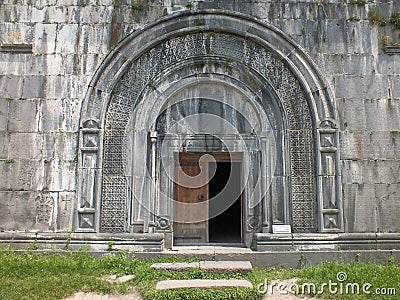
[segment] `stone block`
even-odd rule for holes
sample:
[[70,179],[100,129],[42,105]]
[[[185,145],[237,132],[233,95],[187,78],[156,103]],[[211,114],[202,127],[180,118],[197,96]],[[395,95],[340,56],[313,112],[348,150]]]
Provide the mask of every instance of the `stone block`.
[[78,28],[79,28],[77,24],[64,24],[58,26],[57,31],[56,49],[56,53],[75,53],[77,49],[78,33]]
[[[346,22],[342,23],[341,34],[346,36],[345,40],[346,42],[346,49],[345,53],[352,53],[365,55],[369,55],[377,53],[376,49],[373,48],[375,39],[371,39],[371,26],[369,20],[362,20],[357,22]],[[325,49],[329,52],[328,48]],[[331,37],[334,39],[334,36]],[[334,26],[334,24],[331,25]]]
[[252,266],[250,262],[251,261],[200,261],[200,269],[206,272],[225,273],[247,273],[251,271],[252,270]]
[[34,53],[55,53],[56,44],[57,30],[57,24],[48,24],[36,23],[34,29],[34,38],[33,49]]
[[42,109],[40,127],[40,131],[46,132],[59,131],[63,120],[62,104],[63,104],[61,100],[44,100],[46,101],[42,101]]
[[28,192],[0,192],[0,218],[2,221],[0,225],[0,231],[17,230],[32,230],[34,227],[36,222],[35,203],[36,193]]
[[360,41],[356,39],[352,40],[350,36],[346,34],[346,30],[342,30],[346,25],[346,19],[338,19],[322,21],[320,18],[318,21],[323,29],[322,38],[320,41],[321,50],[325,53],[329,53],[338,54],[350,52],[348,49],[350,42],[354,46]]
[[400,100],[400,75],[392,75],[394,76],[389,76],[390,98],[396,99],[397,101]]
[[85,54],[87,55],[82,55],[82,73],[86,75],[93,75],[97,69],[104,58],[104,55],[96,54]]
[[338,113],[340,122],[340,128],[343,130],[352,130],[350,131],[365,130],[366,128],[366,122],[365,109],[363,101],[354,99],[343,98],[336,100]]
[[97,54],[101,53],[105,54],[109,51],[107,42],[108,36],[107,37],[108,32],[103,25],[82,25],[80,35],[79,52],[86,54]]
[[26,159],[39,160],[41,157],[41,147],[43,139],[42,134],[32,133],[10,133],[9,138],[10,136],[9,149],[9,157],[16,159]]
[[345,63],[345,55],[335,54],[330,54],[314,53],[313,58],[317,64],[321,71],[322,70],[329,70],[329,76],[334,75],[341,75],[345,73],[344,71],[346,66]]
[[41,189],[43,185],[43,168],[41,162],[37,160],[18,159],[14,161],[11,165],[12,169],[11,173],[10,188],[13,190],[18,190],[35,191]]
[[45,84],[45,77],[43,76],[24,76],[22,88],[22,98],[26,99],[33,98],[44,98]]
[[0,31],[2,34],[2,44],[32,44],[34,34],[32,24],[30,23],[20,23],[15,21],[10,23],[0,22]]
[[337,99],[337,106],[342,129],[352,131],[390,131],[394,129],[400,128],[400,121],[398,117],[400,109],[400,101],[384,99],[368,100],[344,99]]
[[376,70],[378,74],[395,75],[396,75],[400,74],[400,56],[398,55],[380,55],[376,57]]
[[396,139],[393,132],[379,131],[366,131],[362,132],[340,132],[340,143],[341,147],[340,151],[342,159],[349,159],[353,160],[364,159],[383,159],[392,160],[396,158],[397,148]]
[[57,224],[57,229],[66,231],[71,229],[72,227],[72,218],[73,210],[72,212],[73,203],[75,200],[75,192],[71,192],[67,191],[69,192],[59,192],[58,203]]
[[8,133],[4,131],[0,131],[0,158],[7,158],[8,156],[8,149],[9,137]]
[[8,128],[9,132],[38,132],[38,121],[40,118],[40,101],[36,100],[9,100],[9,107]]
[[366,121],[366,129],[374,131],[390,131],[394,129],[400,129],[400,121],[399,117],[400,111],[400,101],[389,100],[385,99],[381,99],[379,100],[366,100],[364,101]]
[[79,19],[81,24],[96,24],[111,23],[112,21],[113,11],[116,7],[100,5],[101,6],[97,5],[96,6],[92,6],[80,7],[80,15],[79,13],[80,18]]
[[2,8],[0,11],[0,19],[4,22],[11,23],[16,21],[17,20],[22,23],[27,23],[31,21],[31,8],[27,5],[21,5],[17,7],[15,5],[7,4],[3,4],[2,2]]
[[193,269],[197,268],[201,267],[200,266],[199,262],[185,262],[181,263],[155,263],[151,265],[151,269],[152,268],[156,270],[160,270],[170,272],[186,272]]
[[38,54],[32,56],[26,63],[27,66],[24,72],[25,75],[38,75],[38,74],[46,76],[46,82],[49,75],[58,75],[63,73],[63,56],[59,54]]
[[53,159],[44,162],[43,170],[44,178],[44,184],[43,182],[44,189],[52,191],[72,191],[76,189],[76,162],[71,162],[61,161],[57,159]]
[[65,23],[67,20],[68,7],[62,6],[49,6],[48,11],[48,22],[51,23]]
[[156,286],[156,290],[164,290],[186,288],[191,288],[210,289],[233,288],[253,288],[252,284],[248,280],[230,279],[218,279],[220,280],[212,279],[192,279],[190,280],[169,280],[159,281]]
[[48,18],[49,13],[48,11],[49,7],[45,6],[38,7],[34,6],[32,7],[31,16],[31,22],[34,23],[48,23],[49,19]]
[[343,160],[342,163],[342,175],[343,181],[347,184],[365,184],[363,183],[372,184],[386,184],[397,183],[399,182],[400,166],[399,162],[396,160]]
[[78,132],[79,128],[80,111],[81,105],[81,99],[63,99],[63,114],[64,116],[61,128],[63,132]]
[[[63,60],[63,64],[62,66],[63,68],[62,75],[70,75],[79,73],[77,71],[79,68],[80,70],[79,63],[79,56],[78,54],[74,54],[68,53],[70,54],[59,54],[61,55]],[[66,76],[63,80],[67,83],[67,78]]]
[[49,161],[55,157],[56,145],[56,144],[58,133],[44,133],[43,136],[42,153],[41,160],[45,161]]
[[334,78],[334,81],[336,93],[336,97],[341,98],[368,99],[374,99],[387,98],[388,94],[388,80],[387,76],[381,75],[346,75],[342,76],[338,76]]
[[75,161],[76,161],[77,156],[78,144],[78,133],[61,133],[56,137],[55,156],[55,157],[61,160],[70,162]]
[[373,55],[365,54],[351,54],[345,53],[344,55],[340,54],[338,56],[342,58],[344,69],[343,73],[346,74],[352,75],[356,74],[367,75],[371,74],[376,71],[375,70],[375,64],[374,57]]
[[80,75],[82,76],[76,76],[72,75],[66,77],[66,87],[69,92],[68,98],[79,99],[77,98],[82,99],[85,95],[87,91],[91,78],[91,76],[86,76]]
[[14,75],[0,75],[0,91],[2,91],[2,97],[3,97],[7,99],[11,98],[18,99],[22,97],[22,95],[23,77]]
[[65,86],[65,77],[61,75],[55,75],[53,76],[51,75],[46,77],[46,85],[45,90],[46,98],[47,100],[58,99],[62,99],[66,98],[67,94],[67,92]]
[[31,63],[29,63],[32,58],[32,56],[31,55],[23,54],[16,54],[10,55],[7,53],[0,53],[0,74],[15,75],[25,74],[29,74],[28,68],[27,66]]
[[[10,190],[10,182],[12,177],[13,163],[7,162],[4,160],[0,160],[0,191],[9,190]],[[1,202],[3,200],[1,199],[0,199]]]
[[7,130],[7,125],[9,105],[9,100],[8,100],[4,98],[0,98],[0,132],[3,131]]
[[378,219],[378,215],[375,194],[375,185],[367,184],[363,184],[359,185],[347,185],[343,188],[345,189],[343,202],[345,206],[345,210],[346,227],[353,232],[376,232],[379,226]]
[[301,258],[304,253],[299,251],[297,252],[283,251],[285,252],[269,252],[265,253],[261,252],[255,252],[256,261],[254,265],[261,268],[268,268],[272,267],[281,268],[298,268],[301,260]]
[[381,184],[375,185],[375,195],[377,210],[378,221],[378,225],[377,232],[399,232],[400,230],[399,218],[400,212],[399,198],[400,184],[399,182],[391,184]]

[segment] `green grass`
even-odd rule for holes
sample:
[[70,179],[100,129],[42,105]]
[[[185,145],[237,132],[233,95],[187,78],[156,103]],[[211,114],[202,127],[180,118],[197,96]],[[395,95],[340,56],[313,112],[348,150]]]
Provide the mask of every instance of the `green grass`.
[[[111,255],[98,259],[91,257],[88,253],[66,254],[62,255],[33,253],[17,254],[10,252],[0,252],[0,298],[9,300],[18,299],[61,299],[71,295],[78,291],[104,293],[127,293],[134,285],[145,299],[261,299],[263,295],[257,291],[257,287],[260,283],[269,282],[273,279],[299,278],[299,284],[306,283],[314,283],[318,291],[322,285],[330,280],[335,283],[339,283],[336,276],[340,272],[346,272],[348,279],[343,283],[356,282],[361,286],[367,283],[371,284],[371,293],[376,287],[393,288],[400,292],[400,266],[391,262],[384,265],[380,265],[369,263],[341,264],[334,262],[306,268],[300,270],[288,269],[255,269],[249,274],[207,274],[196,268],[186,273],[171,273],[153,270],[149,267],[153,262],[172,261],[163,259],[148,261],[136,260],[128,261],[123,254]],[[165,291],[155,291],[155,285],[159,280],[174,279],[197,279],[195,278],[212,279],[232,278],[246,279],[253,283],[254,289],[233,289],[216,290],[184,289]],[[328,299],[383,299],[378,295],[353,295],[323,293],[322,297]],[[111,283],[101,279],[103,275],[114,275],[120,276],[134,273],[135,277],[131,282],[121,284]],[[384,299],[397,299],[398,295],[384,296]]]
[[369,11],[368,16],[370,21],[373,25],[384,26],[388,23],[388,20],[384,17],[380,11],[375,8],[373,8]]

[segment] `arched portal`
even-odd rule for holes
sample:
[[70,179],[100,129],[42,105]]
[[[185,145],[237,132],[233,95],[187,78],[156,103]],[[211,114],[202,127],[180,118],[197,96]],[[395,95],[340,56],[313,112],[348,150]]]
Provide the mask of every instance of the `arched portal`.
[[[271,232],[273,224],[289,224],[294,232],[342,232],[342,214],[337,144],[336,112],[327,86],[307,55],[283,33],[274,27],[238,14],[210,11],[197,13],[183,13],[164,18],[129,36],[109,55],[93,79],[82,109],[81,126],[78,204],[76,218],[77,230],[111,232],[148,232],[159,231],[172,235],[178,219],[175,208],[181,204],[176,195],[177,166],[183,165],[179,159],[180,153],[192,153],[195,158],[205,155],[216,163],[224,157],[223,153],[231,153],[240,169],[241,241],[249,245],[254,232]],[[191,170],[195,176],[201,173],[200,161]]]

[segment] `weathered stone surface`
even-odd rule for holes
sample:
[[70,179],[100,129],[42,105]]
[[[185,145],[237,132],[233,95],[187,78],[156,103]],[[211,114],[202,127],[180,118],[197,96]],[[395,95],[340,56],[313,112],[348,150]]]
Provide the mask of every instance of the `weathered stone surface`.
[[9,101],[3,98],[2,98],[0,98],[0,132],[4,132],[7,130],[8,122]]
[[200,263],[198,262],[190,262],[186,263],[156,263],[151,265],[151,268],[158,270],[160,270],[172,272],[184,272],[188,271],[192,269],[198,268],[200,267]]
[[17,99],[21,98],[22,95],[23,77],[14,75],[0,75],[0,89],[2,92],[1,96],[2,98],[11,99]]
[[0,158],[7,158],[8,156],[8,151],[9,137],[6,131],[0,131]]
[[48,24],[36,23],[34,29],[34,53],[42,54],[45,53],[55,53],[56,44],[57,30],[57,24]]
[[42,98],[44,97],[45,85],[45,77],[43,76],[24,76],[23,80],[22,89],[22,95],[21,97],[25,99],[34,98]]
[[357,131],[353,132],[343,132],[340,134],[341,152],[342,159],[349,159],[353,160],[362,159],[388,159],[393,160],[397,158],[396,153],[397,152],[396,137],[395,132],[383,131]]
[[346,229],[350,232],[397,232],[399,228],[398,223],[397,216],[399,212],[399,207],[397,201],[397,197],[399,185],[397,182],[393,184],[362,184],[344,185],[344,192],[345,215],[347,227]]
[[65,191],[61,191],[63,192],[59,192],[58,202],[57,221],[57,229],[65,232],[69,231],[72,226],[72,217],[70,212],[73,206],[73,202],[75,201],[75,192]]
[[10,133],[9,138],[9,154],[10,158],[19,159],[32,159],[39,160],[41,156],[42,135],[37,133]]
[[38,132],[38,120],[40,120],[40,101],[36,100],[10,100],[9,103],[8,124],[8,128],[9,132]]
[[171,280],[159,281],[156,286],[156,290],[164,290],[184,288],[193,288],[210,289],[217,288],[215,289],[228,288],[253,288],[252,284],[248,280],[230,279],[225,280],[197,279],[191,280]]
[[252,270],[252,266],[250,262],[251,261],[200,261],[200,269],[206,272],[227,273],[246,273],[251,271]]
[[135,278],[135,275],[127,275],[119,277],[115,280],[119,283],[124,283],[129,281]]
[[52,204],[53,199],[50,195],[45,201],[40,194],[25,191],[16,191],[14,192],[0,192],[1,201],[0,202],[0,210],[2,214],[2,221],[0,227],[1,231],[18,230],[25,227],[30,230],[49,230],[50,228],[49,224],[52,222],[53,205]]
[[399,179],[400,165],[398,160],[344,160],[342,163],[342,176],[344,184],[387,184],[398,183]]

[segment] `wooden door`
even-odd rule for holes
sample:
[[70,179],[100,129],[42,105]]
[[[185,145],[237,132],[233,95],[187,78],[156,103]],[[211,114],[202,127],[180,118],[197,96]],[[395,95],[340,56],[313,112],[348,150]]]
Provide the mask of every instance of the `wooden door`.
[[192,153],[179,153],[175,158],[174,196],[174,245],[185,244],[199,244],[208,242],[208,168],[207,155]]

